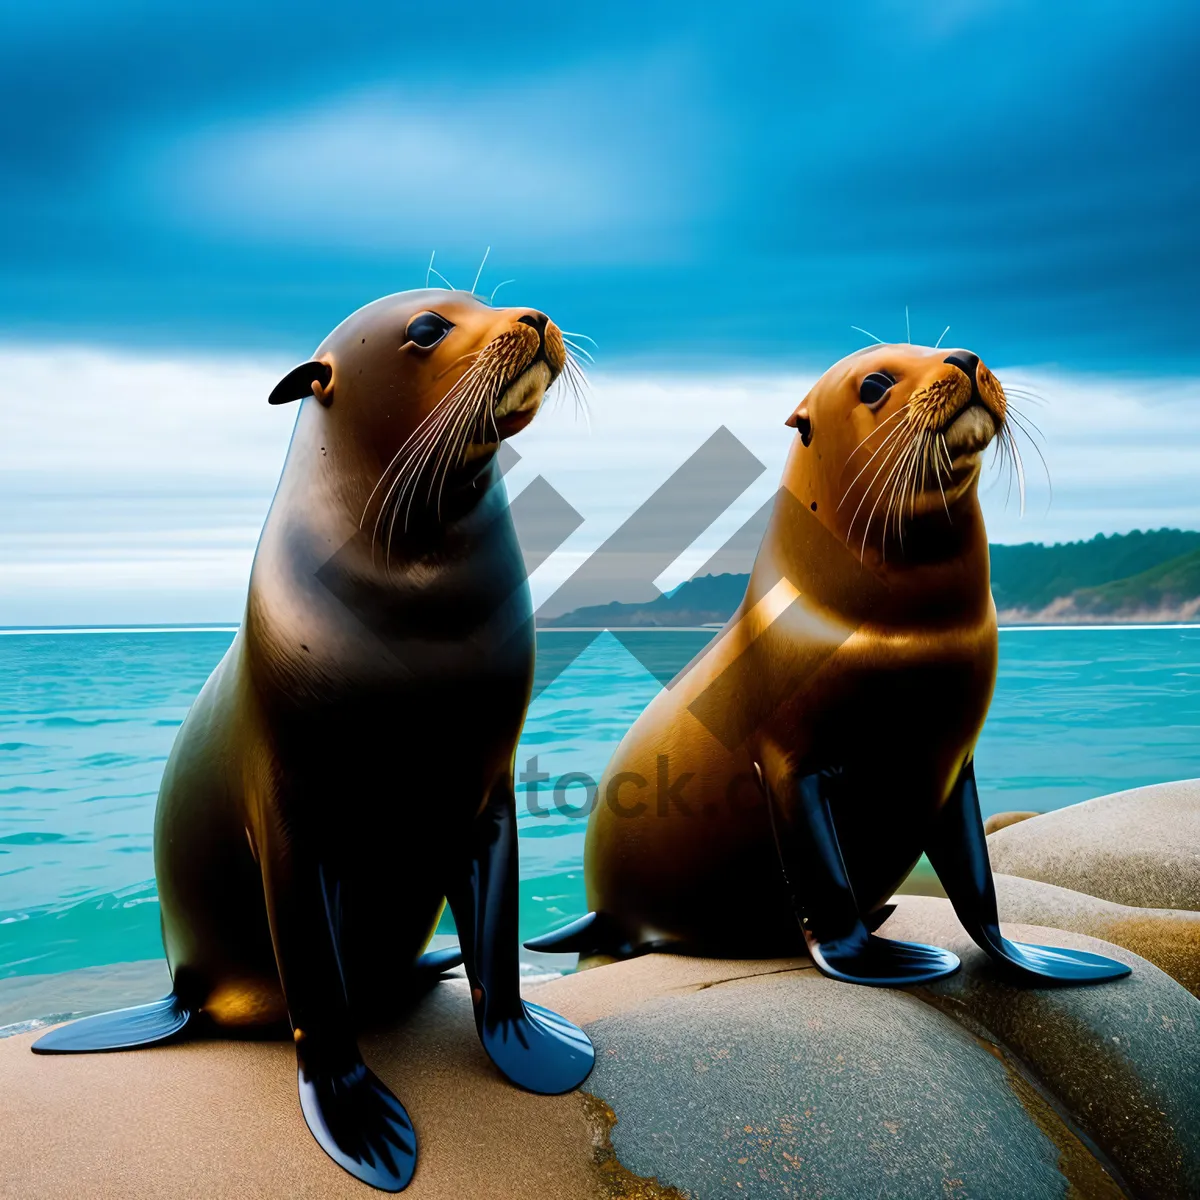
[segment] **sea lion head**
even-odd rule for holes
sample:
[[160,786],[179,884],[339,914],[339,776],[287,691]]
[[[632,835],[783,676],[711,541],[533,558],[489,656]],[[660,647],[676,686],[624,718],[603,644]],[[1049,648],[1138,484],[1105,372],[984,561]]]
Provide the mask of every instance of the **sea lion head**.
[[977,355],[968,350],[880,344],[848,356],[827,371],[785,422],[798,432],[784,476],[785,485],[851,546],[887,550],[889,535],[899,543],[908,528],[928,518],[953,522],[956,509],[976,504],[983,451],[998,437],[1006,447],[1013,444],[1007,421],[1007,401],[1002,386]]
[[564,372],[578,371],[558,327],[542,312],[525,307],[494,308],[467,292],[424,289],[397,293],[372,302],[349,316],[320,344],[312,359],[288,373],[269,395],[272,405],[304,398],[299,424],[318,423],[321,455],[336,457],[343,476],[366,479],[370,505],[389,518],[401,506],[407,512],[440,502],[447,491],[476,476],[506,438],[520,431],[533,420],[549,387]]

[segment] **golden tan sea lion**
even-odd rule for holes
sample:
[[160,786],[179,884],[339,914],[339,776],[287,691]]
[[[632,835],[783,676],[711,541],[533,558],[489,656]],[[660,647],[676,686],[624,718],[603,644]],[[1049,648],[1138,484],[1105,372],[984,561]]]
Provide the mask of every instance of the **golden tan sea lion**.
[[377,1187],[399,1191],[413,1174],[417,1141],[404,1108],[363,1063],[356,1044],[357,1023],[397,1013],[417,969],[435,974],[453,958],[422,955],[447,897],[455,916],[483,1046],[506,1077],[534,1092],[568,1091],[587,1077],[594,1055],[585,1035],[561,1017],[521,1000],[518,983],[517,862],[513,759],[532,685],[534,642],[528,587],[496,456],[500,441],[531,421],[548,387],[570,363],[559,329],[530,308],[492,309],[467,293],[424,290],[385,297],[351,315],[271,393],[272,404],[304,398],[276,496],[257,547],[243,626],[186,717],[164,773],[155,820],[155,864],[173,993],[158,1004],[83,1020],[48,1033],[34,1048],[44,1053],[123,1049],[215,1029],[236,1030],[288,1021],[294,1033],[303,1113],[320,1145],[347,1170]]
[[974,940],[1015,973],[1041,982],[1099,980],[1127,974],[1126,966],[1082,952],[1016,945],[1000,935],[974,779],[972,758],[992,694],[997,664],[997,625],[990,589],[987,539],[977,493],[983,451],[999,434],[1009,446],[1006,396],[993,375],[972,352],[881,344],[850,356],[828,370],[786,422],[798,431],[744,599],[715,641],[651,702],[620,743],[601,780],[584,851],[590,916],[530,944],[533,948],[626,954],[652,948],[766,955],[793,952],[805,943],[820,969],[848,981],[890,985],[931,979],[956,969],[959,960],[945,950],[875,937],[888,899],[925,850]]

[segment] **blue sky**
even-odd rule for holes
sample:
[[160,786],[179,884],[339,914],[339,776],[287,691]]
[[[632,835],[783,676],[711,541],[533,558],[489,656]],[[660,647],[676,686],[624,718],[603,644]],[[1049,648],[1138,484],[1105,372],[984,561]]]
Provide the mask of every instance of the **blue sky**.
[[1040,390],[1052,504],[1031,451],[1031,501],[1023,519],[996,487],[985,501],[993,541],[1054,541],[1163,525],[1200,527],[1200,145],[1200,10],[1193,2],[1051,4],[1026,0],[876,0],[872,3],[404,6],[358,3],[44,2],[0,9],[0,339],[7,364],[0,460],[0,624],[237,621],[255,539],[277,478],[295,410],[266,407],[269,387],[356,306],[423,281],[430,253],[454,283],[468,287],[489,245],[481,293],[510,278],[497,302],[532,304],[599,342],[591,434],[554,409],[521,436],[513,492],[541,471],[585,517],[584,525],[532,580],[543,596],[716,428],[724,422],[767,464],[765,475],[659,582],[684,579],[773,489],[791,433],[780,424],[821,369],[864,342],[851,324],[903,341],[907,305],[914,341],[970,346],[1002,375]]
[[515,276],[507,296],[547,307],[600,340],[609,360],[821,362],[855,347],[851,322],[897,338],[908,303],[918,336],[932,340],[945,324],[991,360],[1058,363],[1083,369],[1191,370],[1197,361],[1200,170],[1194,115],[1200,111],[1200,12],[1193,3],[877,0],[873,3],[724,5],[400,6],[377,3],[47,3],[6,6],[0,21],[0,61],[7,98],[0,116],[0,328],[32,336],[303,352],[348,311],[379,294],[419,283],[431,249],[454,281],[470,280],[485,246],[494,246],[484,284]]

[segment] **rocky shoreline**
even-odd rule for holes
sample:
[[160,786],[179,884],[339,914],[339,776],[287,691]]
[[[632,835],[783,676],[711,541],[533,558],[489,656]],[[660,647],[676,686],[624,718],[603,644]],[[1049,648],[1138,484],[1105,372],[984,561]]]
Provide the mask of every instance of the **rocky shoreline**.
[[[670,1200],[735,1196],[909,1197],[1142,1197],[1166,1200],[1200,1195],[1200,999],[1200,780],[1142,788],[998,826],[988,839],[1006,933],[1029,942],[1094,949],[1130,964],[1130,978],[1093,988],[1012,987],[968,940],[944,898],[902,894],[881,934],[949,946],[964,962],[960,973],[927,986],[902,990],[845,986],[820,975],[807,959],[748,962],[655,955],[589,969],[529,988],[527,993],[586,1026],[598,1049],[597,1067],[580,1093],[538,1098],[505,1086],[478,1049],[463,981],[439,984],[402,1020],[363,1039],[366,1060],[409,1106],[422,1144],[421,1164],[407,1195],[420,1198],[539,1196],[578,1200]],[[33,1032],[0,1040],[0,1118],[7,1137],[0,1196],[367,1196],[368,1192],[321,1154],[296,1111],[291,1047],[281,1042],[200,1042],[134,1053],[44,1059],[28,1053]]]

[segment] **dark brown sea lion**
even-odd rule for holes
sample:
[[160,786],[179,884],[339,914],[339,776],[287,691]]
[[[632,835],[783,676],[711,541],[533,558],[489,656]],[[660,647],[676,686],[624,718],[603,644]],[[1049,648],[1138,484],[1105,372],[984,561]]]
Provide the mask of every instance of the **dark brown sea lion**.
[[403,1107],[361,1061],[355,1026],[397,1013],[418,971],[433,975],[455,960],[444,955],[420,960],[447,898],[455,916],[483,1045],[505,1076],[533,1092],[563,1093],[587,1077],[594,1055],[585,1035],[561,1017],[521,1000],[518,984],[517,863],[513,760],[533,681],[534,639],[529,592],[496,456],[500,442],[532,420],[548,387],[571,363],[558,328],[540,311],[490,308],[467,293],[425,290],[388,296],[350,315],[270,396],[272,404],[303,398],[284,470],[255,555],[243,625],[183,723],[164,773],[155,822],[155,863],[173,994],[158,1004],[83,1020],[49,1033],[34,1048],[45,1053],[124,1049],[208,1030],[241,1030],[288,1021],[295,1036],[303,1113],[320,1145],[351,1173],[385,1191],[404,1188],[416,1164],[415,1135]]
[[875,937],[889,898],[925,850],[971,936],[1015,974],[1041,982],[1099,980],[1127,974],[1126,966],[1080,952],[1015,945],[1001,937],[973,773],[973,753],[992,695],[997,663],[997,624],[990,588],[987,539],[977,494],[982,452],[999,434],[1009,446],[1007,397],[974,353],[880,344],[831,367],[787,420],[798,433],[744,599],[716,640],[648,706],[620,743],[601,780],[584,853],[590,916],[530,944],[536,948],[627,954],[653,947],[758,956],[794,952],[805,944],[821,970],[844,980],[883,985],[928,980],[956,969],[958,959],[944,950]]

